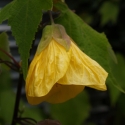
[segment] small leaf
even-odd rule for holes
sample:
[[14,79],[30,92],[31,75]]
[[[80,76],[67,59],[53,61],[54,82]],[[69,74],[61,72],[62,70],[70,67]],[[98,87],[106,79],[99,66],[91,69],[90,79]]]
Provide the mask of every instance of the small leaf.
[[15,2],[16,1],[13,1],[11,2],[5,6],[5,7],[0,10],[0,23],[1,23],[7,19],[11,16],[11,9],[12,9]]
[[86,119],[89,115],[90,108],[89,97],[88,99],[88,95],[85,91],[81,93],[77,96],[77,97],[70,100],[64,103],[59,104],[51,105],[51,112],[52,116],[54,119],[58,119],[62,124],[63,125],[81,125]]
[[25,79],[27,74],[28,64],[29,53],[32,43],[32,42],[34,39],[35,33],[37,30],[39,24],[42,18],[42,12],[43,10],[47,10],[52,8],[52,0],[45,0],[47,1],[41,0],[17,0],[14,5],[12,10],[12,14],[10,18],[9,19],[9,23],[12,29],[12,32],[16,40],[16,42],[19,48],[19,52],[21,56],[22,64],[22,68],[24,76]]
[[[0,34],[0,48],[6,52],[6,53],[10,53],[9,45],[8,38],[7,34],[4,32]],[[10,59],[5,53],[0,50],[0,59],[1,59],[5,61],[10,61]],[[2,64],[2,67],[7,68],[5,64]]]
[[98,62],[104,67],[103,65],[108,65],[107,60],[105,60],[105,58],[107,59],[107,48],[109,45],[107,39],[104,34],[101,34],[94,30],[89,26],[86,23],[70,10],[67,7],[67,6],[60,3],[56,4],[57,5],[55,6],[59,8],[62,12],[60,16],[56,21],[56,22],[61,24],[64,25],[68,34],[78,45],[81,49],[83,51],[89,56]]
[[116,23],[119,12],[119,4],[118,3],[114,3],[110,1],[105,1],[107,2],[104,2],[100,8],[99,12],[101,15],[102,19],[101,20],[101,24],[102,26],[109,22],[110,20],[112,23]]

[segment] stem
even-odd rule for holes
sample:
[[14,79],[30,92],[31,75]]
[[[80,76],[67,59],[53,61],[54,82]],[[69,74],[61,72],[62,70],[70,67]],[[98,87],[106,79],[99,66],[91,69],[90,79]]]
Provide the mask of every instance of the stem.
[[50,10],[49,12],[51,23],[52,24],[54,24],[54,21],[52,16],[52,12]]
[[37,123],[37,121],[31,118],[25,117],[21,118],[18,118],[18,120],[29,120],[35,123]]
[[14,63],[7,61],[3,61],[0,57],[0,63],[2,63],[6,65],[10,68],[16,71],[19,71],[19,67],[17,67]]
[[20,74],[19,79],[17,91],[15,104],[13,117],[11,125],[16,125],[16,122],[15,122],[18,117],[19,104],[21,96],[21,92],[23,79],[23,74]]
[[20,67],[16,60],[8,53],[1,48],[0,47],[0,51],[1,51],[13,60],[14,63],[19,67]]

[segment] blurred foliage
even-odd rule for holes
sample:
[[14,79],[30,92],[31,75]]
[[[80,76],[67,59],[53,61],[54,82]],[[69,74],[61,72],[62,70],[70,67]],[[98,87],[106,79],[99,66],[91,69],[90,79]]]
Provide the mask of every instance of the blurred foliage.
[[38,109],[40,108],[38,107],[34,106],[36,107],[32,106],[26,105],[24,101],[22,100],[21,99],[20,110],[20,117],[24,117],[24,118],[28,116],[28,117],[36,120],[37,121],[43,120],[44,116],[42,115],[44,115],[42,111]]
[[[3,125],[9,125],[11,123],[13,115],[14,108],[15,102],[15,94],[12,89],[12,85],[11,87],[12,82],[10,78],[10,72],[9,72],[6,70],[2,68],[2,72],[0,74],[0,124]],[[39,109],[38,107],[30,107],[25,104],[23,100],[21,100],[20,109],[20,111],[19,115],[23,116],[21,117],[25,117],[29,116],[28,117],[36,119],[38,121],[42,119],[43,119],[42,113]]]
[[[57,17],[56,23],[63,24],[61,25],[65,26],[67,32],[72,39],[80,46],[81,50],[85,52],[85,53],[96,61],[109,73],[108,76],[108,80],[107,78],[108,83],[113,85],[119,89],[121,91],[125,93],[125,90],[117,83],[115,78],[112,72],[110,64],[110,61],[112,61],[116,63],[116,58],[114,52],[113,52],[111,47],[105,35],[106,34],[101,34],[97,32],[90,27],[85,23],[76,15],[68,9],[68,7],[63,4],[59,3],[58,3],[54,5],[62,12],[58,19]],[[67,21],[69,22],[71,23],[67,23]]]
[[[10,53],[9,43],[7,34],[4,32],[0,34],[0,48],[8,53]],[[5,61],[10,61],[10,59],[4,52],[0,51],[0,56],[1,62],[2,60]],[[2,67],[8,69],[8,67],[3,63],[1,63]]]
[[90,110],[90,104],[88,94],[87,95],[86,91],[85,91],[81,93],[76,97],[64,103],[59,104],[51,105],[51,109],[50,111],[52,112],[52,116],[54,119],[58,119],[62,124],[63,125],[81,125],[86,119],[87,118],[88,118]]
[[40,23],[42,16],[42,10],[46,11],[51,9],[52,7],[52,1],[50,0],[46,0],[46,2],[43,1],[45,0],[41,0],[31,1],[32,0],[25,1],[19,0],[15,0],[10,12],[11,12],[11,17],[9,19],[9,24],[11,27],[12,32],[14,37],[15,37],[16,42],[19,47],[19,52],[22,60],[22,69],[24,78],[25,80],[28,68],[28,64],[29,52],[31,48],[32,42],[35,38],[35,34],[37,31],[38,26]]
[[9,85],[10,81],[10,76],[9,72],[2,69],[2,71],[0,75],[0,122],[2,125],[5,124],[9,124],[12,119],[13,114],[14,102],[15,98],[14,94],[10,88],[10,83]]
[[109,22],[110,20],[112,23],[116,23],[119,12],[119,2],[115,2],[108,1],[104,2],[100,8],[99,12],[101,16],[101,25],[103,26]]

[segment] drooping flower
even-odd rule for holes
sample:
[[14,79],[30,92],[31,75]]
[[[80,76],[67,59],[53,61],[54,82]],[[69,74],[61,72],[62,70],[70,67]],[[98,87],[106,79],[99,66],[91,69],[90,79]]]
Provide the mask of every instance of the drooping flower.
[[106,90],[106,87],[105,82],[108,75],[108,74],[99,64],[84,53],[80,50],[70,37],[67,35],[63,26],[57,24],[53,24],[55,25],[46,26],[43,32],[43,35],[38,47],[37,51],[30,65],[28,73],[26,80],[26,95],[29,103],[33,105],[39,104],[40,103],[44,101],[52,103],[59,103],[64,102],[74,97],[82,91],[83,91],[84,87],[86,86],[100,90]]

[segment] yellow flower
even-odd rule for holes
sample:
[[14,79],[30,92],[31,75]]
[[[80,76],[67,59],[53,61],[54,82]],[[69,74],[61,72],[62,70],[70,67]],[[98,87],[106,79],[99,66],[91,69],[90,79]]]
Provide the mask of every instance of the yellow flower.
[[26,95],[29,103],[33,105],[39,104],[40,103],[44,101],[52,103],[60,103],[68,100],[74,97],[78,94],[83,90],[85,86],[91,87],[100,90],[106,90],[106,87],[105,82],[108,75],[108,73],[95,61],[89,57],[78,48],[70,37],[66,34],[64,28],[60,25],[51,26],[53,25],[46,27],[47,30],[44,30],[43,36],[36,53],[35,56],[30,65],[28,73],[26,80]]

